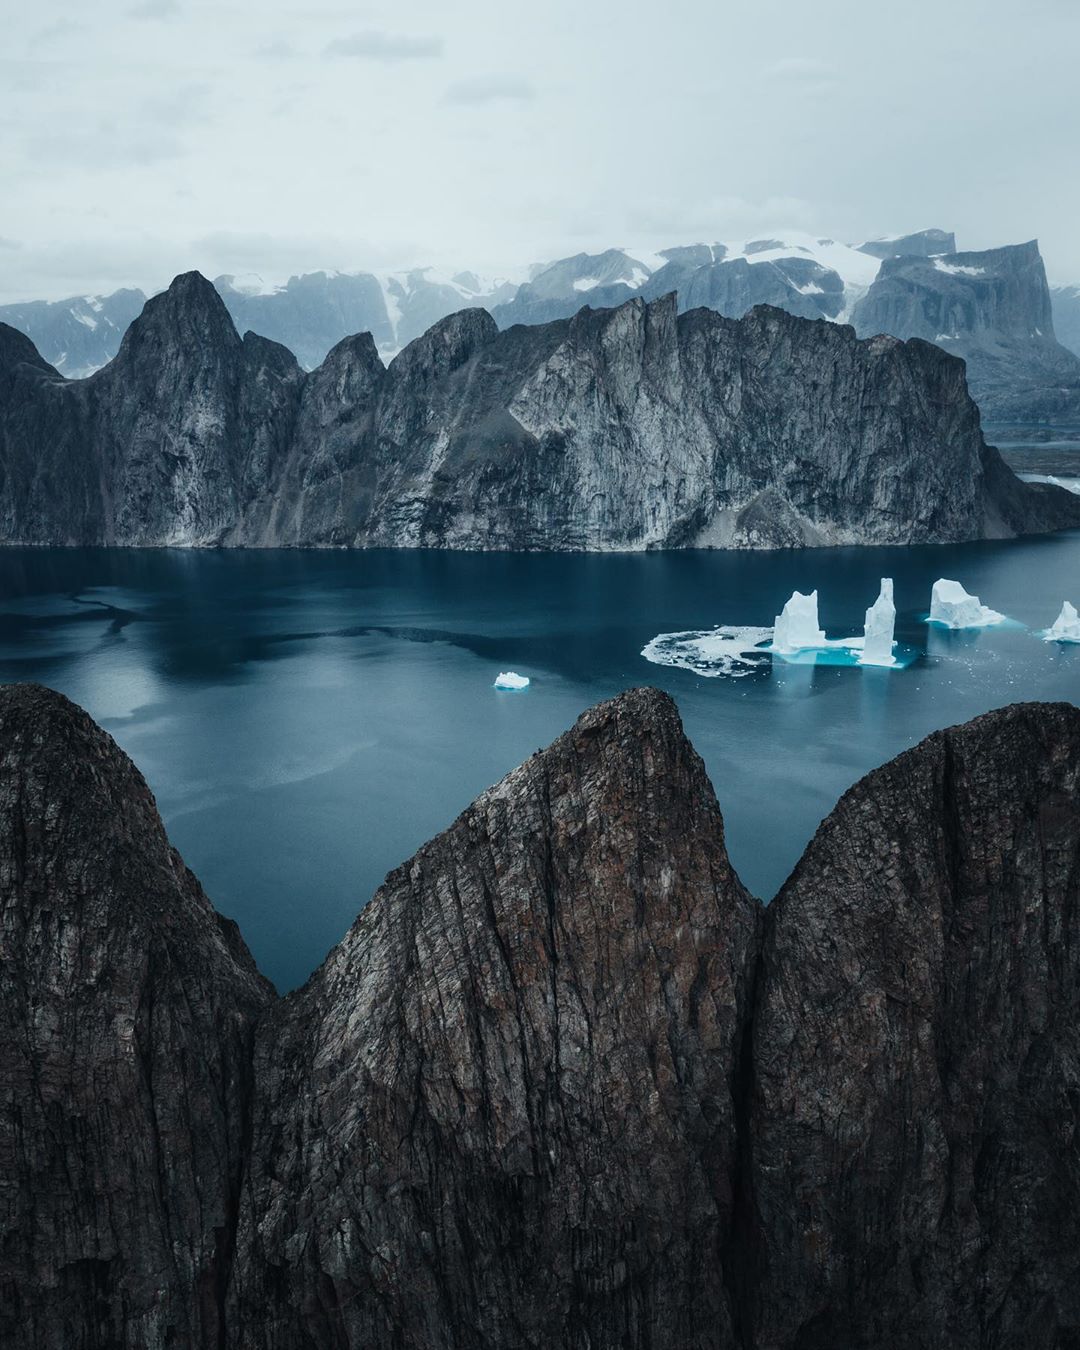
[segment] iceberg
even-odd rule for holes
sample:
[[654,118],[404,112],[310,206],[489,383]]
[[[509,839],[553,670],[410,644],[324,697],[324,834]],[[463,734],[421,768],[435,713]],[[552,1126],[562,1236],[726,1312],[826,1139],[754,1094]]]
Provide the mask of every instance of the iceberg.
[[893,651],[896,612],[893,597],[893,582],[891,578],[881,578],[879,597],[866,612],[863,644],[859,660],[861,665],[891,666],[897,664]]
[[1004,622],[1006,616],[983,605],[978,597],[968,594],[958,581],[942,578],[933,584],[929,621],[951,629],[962,629],[984,627]]
[[493,686],[496,690],[519,691],[526,689],[530,683],[529,677],[523,676],[513,671],[506,671],[498,673]]
[[795,591],[785,605],[781,614],[776,617],[774,626],[772,650],[780,654],[793,653],[806,649],[826,646],[825,632],[818,627],[818,594],[816,590],[807,595]]
[[1072,603],[1065,601],[1058,617],[1052,626],[1046,630],[1042,635],[1044,641],[1049,641],[1080,643],[1080,616]]

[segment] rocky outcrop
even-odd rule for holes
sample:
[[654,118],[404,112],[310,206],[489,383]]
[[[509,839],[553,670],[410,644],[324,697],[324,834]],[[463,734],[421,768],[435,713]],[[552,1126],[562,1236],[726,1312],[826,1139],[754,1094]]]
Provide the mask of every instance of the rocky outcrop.
[[1001,426],[1049,424],[1080,425],[1080,359],[1056,341],[1049,289],[1037,241],[1010,247],[931,258],[900,257],[883,261],[877,279],[854,310],[853,323],[861,336],[884,333],[930,340],[966,360],[969,386],[986,422]]
[[847,327],[803,321],[764,307],[735,322],[703,308],[679,316],[675,296],[576,314],[570,321],[500,331],[485,310],[464,310],[439,322],[384,369],[370,338],[347,339],[307,376],[284,348],[248,332],[241,341],[211,284],[192,272],[147,304],[113,363],[84,382],[64,382],[10,329],[0,348],[0,543],[411,546],[534,550],[742,547],[954,541],[1080,524],[1080,499],[1061,490],[1020,485],[983,441],[961,364],[926,343],[881,338],[859,343]]
[[252,1038],[255,1019],[270,997],[234,925],[219,917],[166,838],[146,783],[108,736],[61,696],[34,686],[6,686],[0,697],[0,1344],[37,1350],[214,1346],[225,1344],[224,1301],[233,1252],[250,1111]]
[[733,1346],[728,1271],[736,1182],[735,1078],[759,913],[726,860],[720,814],[700,760],[687,744],[670,700],[637,690],[582,716],[575,728],[478,799],[449,830],[392,874],[316,977],[263,1023],[254,1064],[259,1093],[234,1284],[234,1321],[242,1347],[276,1350],[302,1345],[528,1346],[601,1345]]
[[753,1037],[752,1140],[753,1205],[760,1246],[754,1320],[756,1350],[908,1347],[1065,1347],[1080,1336],[1080,1153],[1080,711],[1066,706],[1018,705],[932,737],[855,785],[825,822],[778,898],[770,907]]
[[486,794],[388,880],[304,989],[272,1002],[233,927],[217,917],[165,839],[144,782],[107,736],[57,694],[17,686],[0,691],[0,1331],[15,1350],[145,1346],[226,1350],[390,1350],[630,1346],[662,1350],[937,1350],[1064,1350],[1080,1333],[1076,1254],[1080,1247],[1080,709],[1020,704],[934,736],[855,785],[824,824],[776,901],[763,911],[731,872],[714,794],[665,694],[637,689],[599,706]]

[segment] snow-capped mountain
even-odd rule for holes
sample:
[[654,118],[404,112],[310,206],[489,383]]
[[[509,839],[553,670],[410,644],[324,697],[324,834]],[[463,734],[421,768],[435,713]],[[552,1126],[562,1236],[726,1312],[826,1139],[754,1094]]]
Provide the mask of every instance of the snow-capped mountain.
[[[257,276],[219,276],[214,283],[238,329],[265,336],[290,348],[305,369],[315,369],[343,337],[369,331],[383,360],[390,358],[448,314],[472,307],[487,308],[500,328],[566,319],[584,307],[613,308],[636,296],[650,301],[675,291],[679,312],[704,307],[736,319],[758,304],[771,304],[797,316],[853,324],[862,337],[879,332],[934,341],[967,361],[969,382],[988,422],[1080,424],[1080,361],[1067,344],[1080,348],[1080,288],[1058,288],[1051,299],[1037,243],[959,255],[953,233],[929,228],[913,234],[876,238],[853,246],[827,237],[792,233],[748,240],[676,245],[654,253],[613,247],[597,254],[581,253],[523,269],[517,277],[494,277],[422,267],[394,273],[322,271],[293,276],[281,285]],[[141,309],[142,292],[124,291],[108,297],[85,297],[58,303],[0,307],[0,318],[32,337],[44,357],[66,375],[86,375],[115,355],[126,324]],[[1068,339],[1064,346],[1054,337],[1055,320]]]
[[90,374],[115,356],[126,328],[141,312],[147,296],[139,289],[122,289],[107,295],[78,296],[54,302],[38,301],[0,306],[0,320],[28,335],[55,367],[67,376],[78,378]]

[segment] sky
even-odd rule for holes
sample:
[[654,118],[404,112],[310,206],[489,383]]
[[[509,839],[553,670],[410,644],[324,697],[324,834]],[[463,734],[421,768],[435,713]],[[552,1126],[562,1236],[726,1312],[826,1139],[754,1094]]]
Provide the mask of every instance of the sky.
[[614,246],[651,251],[677,243],[742,239],[794,229],[851,241],[934,226],[955,230],[960,248],[981,248],[1039,237],[1051,281],[1080,281],[1080,106],[1076,94],[1080,0],[908,0],[897,6],[850,0],[665,0],[533,0],[399,0],[397,4],[202,0],[0,0],[0,301],[61,297],[131,285],[156,290],[181,271],[256,273],[271,282],[316,269],[381,270],[427,265],[517,276],[532,262]]

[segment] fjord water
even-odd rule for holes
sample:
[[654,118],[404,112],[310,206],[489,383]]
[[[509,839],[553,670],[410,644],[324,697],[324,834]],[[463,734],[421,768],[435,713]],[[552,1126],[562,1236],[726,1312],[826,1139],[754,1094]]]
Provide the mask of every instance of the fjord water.
[[[934,730],[1012,701],[1080,698],[1080,647],[1043,643],[1031,632],[1052,623],[1066,598],[1080,603],[1079,532],[1029,540],[944,547],[597,555],[416,552],[0,549],[0,681],[37,680],[72,697],[110,731],[147,777],[173,840],[219,909],[237,920],[262,970],[283,990],[305,980],[390,870],[446,825],[476,794],[569,726],[584,707],[634,684],[656,684],[672,693],[718,792],[734,863],[748,886],[764,897],[772,896],[839,795],[858,777]],[[655,634],[722,624],[768,625],[794,588],[820,590],[820,618],[830,638],[859,631],[883,575],[895,578],[898,639],[923,653],[907,670],[777,664],[740,679],[710,678],[645,662],[640,650]],[[1018,625],[964,634],[924,625],[932,582],[952,576]],[[527,692],[502,694],[490,686],[501,669],[531,676]]]

